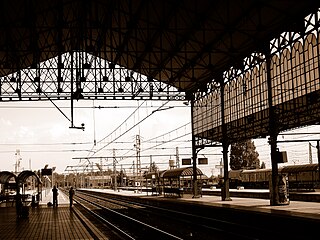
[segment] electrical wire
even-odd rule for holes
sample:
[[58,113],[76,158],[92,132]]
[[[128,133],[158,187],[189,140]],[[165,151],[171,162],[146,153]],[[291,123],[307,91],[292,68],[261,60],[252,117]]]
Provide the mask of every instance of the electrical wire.
[[23,146],[50,146],[67,145],[83,145],[92,144],[92,142],[71,142],[69,143],[0,143],[0,146],[18,146],[16,145]]
[[97,142],[98,143],[102,142],[103,141],[110,136],[115,132],[124,124],[134,115],[137,110],[138,112],[138,110],[146,101],[146,100],[144,101],[137,107],[136,108],[122,123],[109,134]]
[[[143,101],[138,108],[135,109],[124,121],[109,134],[97,142],[96,139],[91,149],[91,151],[93,151],[97,144],[101,143],[103,141],[107,138],[109,137],[115,132],[124,124],[126,123],[126,121],[132,117],[138,109],[139,108],[145,103],[143,102],[147,102],[145,101]],[[88,157],[90,154],[91,153],[88,153]]]
[[159,138],[164,137],[164,136],[176,131],[184,127],[185,127],[191,123],[189,122],[179,127],[168,132],[153,138],[152,138],[148,140],[143,141],[146,142],[152,141]]
[[[138,122],[128,129],[128,130],[121,134],[113,140],[108,143],[94,152],[92,155],[92,156],[99,152],[108,146],[121,137],[126,134],[138,125],[140,124],[155,113],[156,112],[158,111],[170,101],[165,102],[162,106],[161,106],[154,111],[153,111],[148,115]],[[108,137],[110,135],[109,133]]]

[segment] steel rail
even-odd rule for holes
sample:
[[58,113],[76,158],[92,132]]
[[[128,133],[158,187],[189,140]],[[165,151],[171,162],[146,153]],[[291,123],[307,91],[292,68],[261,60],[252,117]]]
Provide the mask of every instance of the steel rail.
[[[76,197],[92,205],[113,213],[121,217],[136,223],[154,231],[158,234],[160,233],[161,234],[165,236],[174,239],[184,240],[181,238],[172,234],[157,228],[141,221],[133,218],[126,215],[113,210],[98,203],[89,200],[84,197],[79,196],[79,193]],[[113,224],[107,220],[102,216],[96,213],[89,209],[90,208],[85,207],[85,209],[101,220],[114,228],[122,233],[126,234],[130,239],[134,239],[133,237],[127,234],[121,229]],[[75,201],[82,206],[85,206],[79,200]],[[94,196],[89,196],[92,197]]]

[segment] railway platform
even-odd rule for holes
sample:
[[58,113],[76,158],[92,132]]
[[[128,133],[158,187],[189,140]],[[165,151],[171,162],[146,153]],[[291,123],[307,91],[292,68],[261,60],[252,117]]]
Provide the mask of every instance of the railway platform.
[[75,207],[70,208],[69,203],[68,196],[60,191],[58,197],[58,207],[47,206],[47,202],[52,202],[52,194],[50,190],[42,193],[42,201],[40,201],[38,207],[29,207],[29,213],[28,217],[17,217],[15,206],[10,205],[0,207],[0,239],[45,239],[87,239],[108,239],[88,221],[85,218]]
[[[92,191],[104,191],[110,193],[131,196],[135,196],[145,198],[156,198],[160,201],[174,201],[183,203],[184,202],[195,204],[219,207],[224,207],[228,208],[241,209],[249,211],[254,211],[264,213],[274,214],[281,215],[303,217],[301,218],[320,220],[320,202],[298,201],[290,201],[289,205],[270,206],[270,200],[257,198],[231,197],[231,201],[222,201],[220,196],[212,195],[204,195],[198,198],[193,198],[192,194],[184,194],[182,198],[177,198],[163,197],[163,195],[157,196],[151,196],[150,193],[135,191],[121,190],[116,191],[108,189],[98,190],[96,189]],[[314,195],[320,194],[319,192],[315,192]],[[263,189],[262,192],[266,192]],[[243,190],[237,190],[240,191],[245,191]],[[305,193],[308,194],[313,194],[311,193]]]
[[[109,239],[92,224],[74,207],[70,209],[67,195],[60,191],[58,198],[58,207],[48,207],[47,203],[52,200],[52,194],[48,189],[42,196],[42,200],[36,208],[29,207],[29,218],[17,218],[15,207],[11,205],[6,207],[0,207],[0,239]],[[252,211],[269,214],[284,215],[290,217],[298,217],[310,220],[320,221],[320,202],[315,202],[291,201],[289,205],[271,206],[269,200],[265,199],[249,198],[231,197],[232,201],[222,201],[220,196],[207,195],[197,198],[193,198],[191,194],[184,194],[182,198],[167,197],[150,195],[150,193],[140,191],[120,190],[116,191],[108,189],[84,189],[86,190],[99,191],[113,194],[143,198],[148,199],[152,199],[158,201],[173,201],[177,203],[196,205],[221,207],[237,209],[241,209],[247,211]]]

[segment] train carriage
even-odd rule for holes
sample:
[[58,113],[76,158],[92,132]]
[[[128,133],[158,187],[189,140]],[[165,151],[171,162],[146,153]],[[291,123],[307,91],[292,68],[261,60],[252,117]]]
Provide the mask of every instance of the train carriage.
[[[287,176],[288,178],[289,189],[292,191],[312,191],[320,187],[319,182],[319,164],[305,164],[303,165],[283,166],[278,169],[279,173]],[[248,170],[242,169],[244,170],[230,170],[229,173],[230,184],[230,188],[236,188],[242,185],[244,188],[269,189],[269,182],[271,178],[272,173],[272,169],[256,169]]]
[[289,187],[292,190],[313,190],[319,186],[319,165],[317,164],[305,164],[303,165],[284,166],[281,170],[281,173],[288,175]]
[[269,177],[271,174],[271,170],[269,169],[254,169],[250,170],[243,170],[241,174],[242,180],[242,185],[246,188],[262,188],[260,189],[268,188],[269,184]]

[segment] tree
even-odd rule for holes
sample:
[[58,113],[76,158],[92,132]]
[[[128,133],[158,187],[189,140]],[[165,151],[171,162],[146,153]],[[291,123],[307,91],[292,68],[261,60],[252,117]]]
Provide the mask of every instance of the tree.
[[266,165],[265,162],[262,162],[260,168],[261,169],[266,169]]
[[253,141],[251,140],[247,140],[232,144],[231,143],[230,160],[230,167],[232,170],[245,169],[258,169],[260,166],[260,161],[258,157],[259,155],[257,151]]

